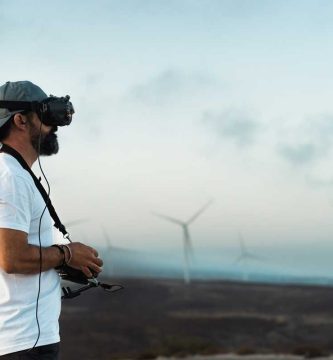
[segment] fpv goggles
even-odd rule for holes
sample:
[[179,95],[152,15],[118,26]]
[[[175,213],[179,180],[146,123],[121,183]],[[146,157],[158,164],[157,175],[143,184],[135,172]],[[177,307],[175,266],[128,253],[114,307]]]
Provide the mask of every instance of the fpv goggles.
[[58,97],[51,95],[49,97],[41,101],[34,101],[30,102],[26,101],[0,101],[0,108],[4,108],[13,111],[21,110],[24,111],[32,111],[37,113],[42,123],[48,126],[62,126],[69,125],[72,120],[72,116],[75,112],[72,104],[69,100],[70,96],[66,95],[65,97]]

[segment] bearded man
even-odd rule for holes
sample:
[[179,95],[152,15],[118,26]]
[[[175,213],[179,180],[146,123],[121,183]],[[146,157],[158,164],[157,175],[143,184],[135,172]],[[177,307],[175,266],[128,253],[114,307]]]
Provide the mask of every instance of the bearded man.
[[[66,247],[54,245],[52,219],[43,199],[28,171],[23,168],[16,158],[7,153],[1,151],[2,143],[10,147],[20,154],[24,161],[30,168],[40,155],[50,155],[58,153],[57,127],[44,124],[36,111],[14,110],[0,108],[0,112],[0,359],[59,359],[59,318],[61,306],[61,297],[60,280],[55,268],[65,263],[76,269],[81,270],[88,278],[93,276],[92,272],[98,274],[101,270],[102,262],[95,249],[78,242],[69,243]],[[0,87],[0,101],[40,102],[48,98],[45,92],[36,85],[28,81],[8,82]]]

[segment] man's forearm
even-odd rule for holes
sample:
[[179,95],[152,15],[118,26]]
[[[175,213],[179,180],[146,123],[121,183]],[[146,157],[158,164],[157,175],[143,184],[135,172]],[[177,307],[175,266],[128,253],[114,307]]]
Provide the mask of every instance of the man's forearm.
[[28,244],[27,244],[23,252],[22,248],[19,254],[12,258],[10,256],[5,263],[4,269],[7,273],[26,274],[34,274],[39,273],[41,264],[41,271],[46,271],[53,268],[57,267],[63,263],[63,256],[59,249],[55,247],[41,247],[41,258],[40,255],[40,247]]
[[61,248],[51,246],[41,248],[42,255],[40,258],[40,247],[31,245],[27,241],[27,233],[12,229],[0,228],[0,267],[6,272],[12,274],[37,274],[40,270],[45,271],[56,267],[65,263],[76,269],[80,270],[89,278],[93,276],[93,273],[101,273],[103,262],[98,256],[97,251],[93,248],[78,242],[71,243],[61,251]]
[[42,247],[41,250],[42,256],[40,256],[40,250],[39,246],[29,244],[27,240],[27,234],[24,232],[12,229],[0,228],[0,266],[6,273],[13,274],[35,274],[40,272],[40,263],[42,266],[42,272],[53,268],[63,263],[63,255],[59,249],[55,247]]

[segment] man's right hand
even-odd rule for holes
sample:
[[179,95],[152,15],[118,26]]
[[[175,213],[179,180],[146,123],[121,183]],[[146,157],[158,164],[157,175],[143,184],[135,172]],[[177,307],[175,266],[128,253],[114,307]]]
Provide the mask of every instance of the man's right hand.
[[70,266],[74,268],[82,271],[88,278],[92,278],[94,274],[93,273],[99,274],[102,270],[103,261],[98,257],[98,252],[93,248],[89,246],[83,244],[79,242],[73,242],[68,245],[72,253],[72,257],[68,264]]

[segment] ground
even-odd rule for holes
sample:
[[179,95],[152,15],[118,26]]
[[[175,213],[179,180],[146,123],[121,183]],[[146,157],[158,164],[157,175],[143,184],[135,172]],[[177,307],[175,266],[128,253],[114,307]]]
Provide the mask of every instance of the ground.
[[62,340],[62,360],[73,359],[116,359],[133,358],[137,359],[152,358],[159,356],[184,356],[190,354],[212,354],[235,353],[240,355],[280,353],[309,356],[323,356],[333,353],[333,288],[325,287],[285,285],[281,286],[217,281],[212,282],[196,281],[187,286],[177,280],[145,280],[124,279],[116,281],[124,285],[125,289],[117,293],[109,294],[98,288],[90,290],[75,299],[63,301],[63,309],[60,323]]

